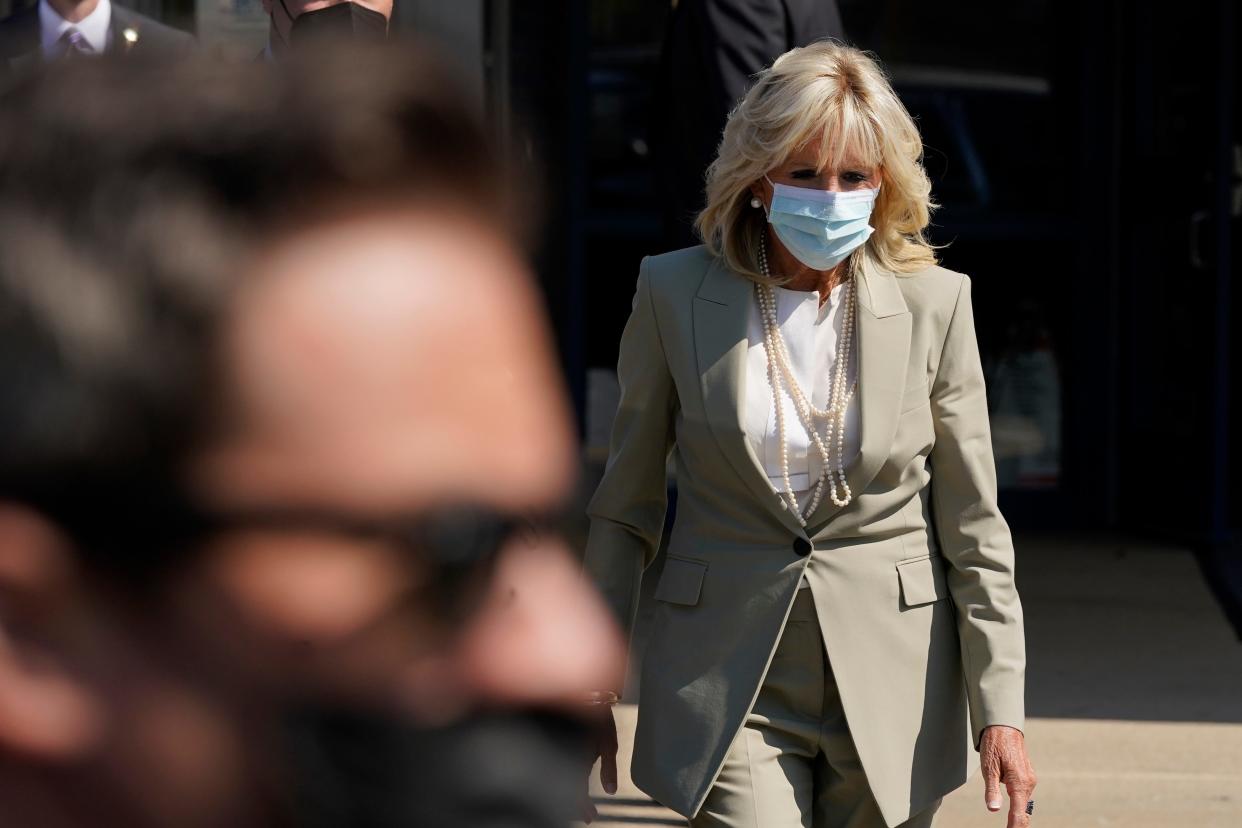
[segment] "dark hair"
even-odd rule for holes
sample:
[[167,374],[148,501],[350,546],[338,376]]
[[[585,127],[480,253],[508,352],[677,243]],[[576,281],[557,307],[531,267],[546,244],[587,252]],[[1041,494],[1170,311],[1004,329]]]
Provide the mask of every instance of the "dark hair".
[[275,67],[195,60],[157,63],[134,56],[57,64],[9,89],[0,102],[0,499],[18,500],[41,510],[89,547],[97,547],[126,520],[142,521],[144,531],[157,527],[188,458],[211,430],[221,390],[214,363],[221,320],[237,278],[257,249],[291,230],[344,213],[402,204],[459,206],[504,231],[513,229],[502,167],[453,78],[424,52],[405,42],[398,48],[325,48]]

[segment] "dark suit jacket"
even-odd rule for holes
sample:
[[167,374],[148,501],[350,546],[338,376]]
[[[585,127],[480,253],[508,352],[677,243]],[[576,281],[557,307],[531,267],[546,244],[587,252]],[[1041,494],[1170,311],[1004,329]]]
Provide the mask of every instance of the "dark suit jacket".
[[842,38],[844,34],[836,0],[681,0],[669,19],[656,91],[655,119],[652,134],[666,210],[667,246],[672,249],[698,243],[690,232],[690,218],[702,207],[704,174],[714,156],[729,111],[748,89],[752,76],[789,49],[826,37]]
[[[173,53],[190,49],[195,41],[190,34],[166,25],[119,5],[113,2],[110,25],[111,33],[109,52],[140,52],[144,54],[163,51]],[[37,4],[17,12],[0,23],[0,84],[10,81],[42,62],[38,9]],[[124,33],[128,28],[138,36],[132,43],[125,38]]]

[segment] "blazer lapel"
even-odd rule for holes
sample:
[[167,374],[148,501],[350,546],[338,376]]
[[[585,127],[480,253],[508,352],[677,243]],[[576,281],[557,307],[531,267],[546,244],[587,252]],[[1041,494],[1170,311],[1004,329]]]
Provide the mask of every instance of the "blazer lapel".
[[[713,260],[695,298],[693,315],[696,352],[706,415],[710,429],[725,457],[759,500],[796,535],[811,537],[841,510],[826,493],[803,530],[781,496],[774,491],[745,433],[747,324],[754,283],[728,269],[719,259]],[[893,273],[863,273],[857,293],[856,325],[859,362],[860,453],[846,469],[846,479],[854,498],[858,498],[878,473],[889,454],[897,429],[911,341],[911,315]]]
[[14,78],[20,77],[38,67],[42,60],[39,24],[37,6],[31,6],[15,14],[4,22],[0,34],[0,51],[4,56],[10,76]]
[[[858,393],[860,397],[859,423],[860,433],[860,453],[844,471],[854,499],[858,498],[878,473],[889,454],[897,429],[911,341],[911,314],[893,274],[886,271],[862,274],[857,293],[856,323],[859,364]],[[808,520],[808,528],[812,535],[841,510],[826,493]]]
[[720,259],[714,258],[701,284],[693,304],[693,324],[696,354],[702,394],[708,425],[722,453],[765,508],[769,509],[795,534],[805,537],[805,532],[781,496],[774,491],[745,433],[746,357],[749,345],[747,330],[749,308],[753,293],[753,282],[729,269]]

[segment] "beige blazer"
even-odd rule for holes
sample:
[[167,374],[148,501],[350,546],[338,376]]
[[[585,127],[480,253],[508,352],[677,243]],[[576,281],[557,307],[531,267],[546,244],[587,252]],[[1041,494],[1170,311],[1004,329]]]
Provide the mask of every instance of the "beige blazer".
[[1025,637],[1010,532],[996,505],[996,483],[984,382],[974,327],[968,277],[936,266],[911,275],[870,274],[860,277],[857,314],[861,452],[845,474],[855,497],[844,509],[825,498],[803,530],[772,488],[742,429],[747,312],[754,285],[700,246],[644,259],[618,359],[621,395],[605,474],[588,507],[591,524],[584,565],[628,629],[632,626],[642,571],[655,557],[666,509],[666,460],[674,452],[679,503],[643,663],[632,776],[639,788],[686,817],[697,813],[756,697],[804,571],[811,587],[846,717],[873,792],[890,827],[964,783],[978,766],[978,739],[987,724],[1024,725]]

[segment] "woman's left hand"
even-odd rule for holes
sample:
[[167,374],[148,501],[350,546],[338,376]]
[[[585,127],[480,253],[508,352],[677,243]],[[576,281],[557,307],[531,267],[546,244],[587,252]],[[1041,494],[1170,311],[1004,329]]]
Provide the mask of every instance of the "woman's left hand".
[[985,787],[985,803],[989,811],[999,811],[1002,805],[1000,786],[1004,784],[1010,800],[1010,804],[1006,828],[1028,828],[1031,817],[1026,812],[1026,806],[1037,783],[1037,778],[1026,751],[1023,732],[1013,727],[1002,725],[993,725],[984,728],[980,742],[980,758]]

